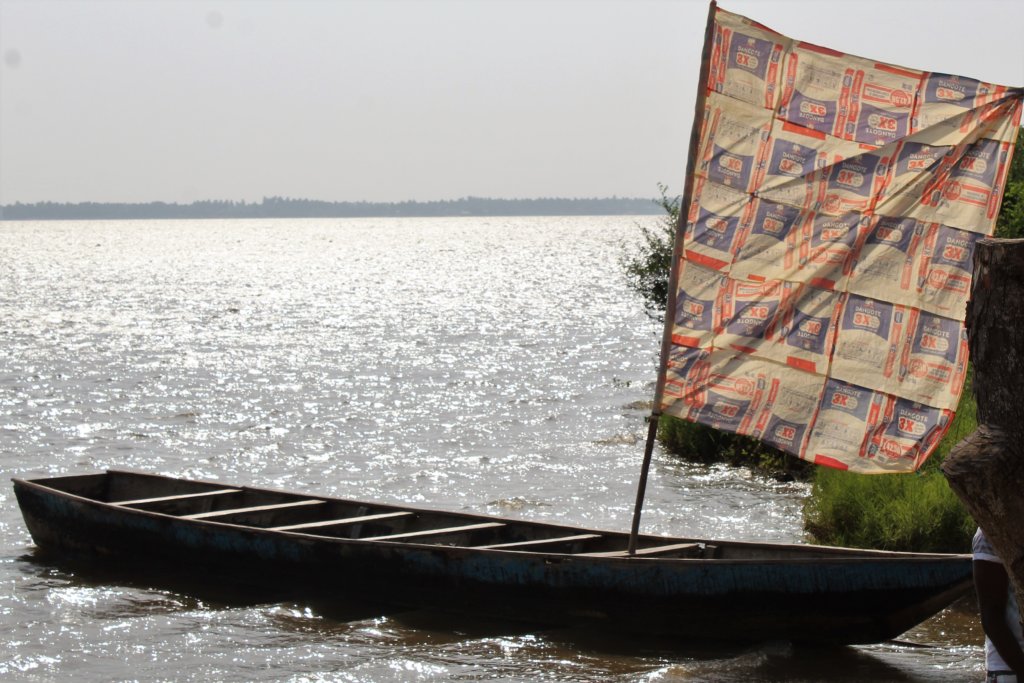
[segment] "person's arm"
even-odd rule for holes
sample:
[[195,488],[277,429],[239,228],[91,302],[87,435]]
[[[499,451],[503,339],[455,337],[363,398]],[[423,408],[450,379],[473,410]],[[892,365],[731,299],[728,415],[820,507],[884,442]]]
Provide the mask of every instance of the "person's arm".
[[1006,602],[1008,598],[1009,578],[1003,566],[995,562],[980,560],[975,560],[973,564],[975,585],[979,601],[983,630],[1002,658],[1018,676],[1024,676],[1024,652],[1006,621]]

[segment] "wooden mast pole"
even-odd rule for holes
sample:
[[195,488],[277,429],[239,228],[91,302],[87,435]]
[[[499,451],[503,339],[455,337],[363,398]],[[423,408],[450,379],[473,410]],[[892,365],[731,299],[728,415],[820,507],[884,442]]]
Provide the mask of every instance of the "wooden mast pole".
[[629,556],[635,554],[641,514],[653,450],[656,439],[666,378],[666,370],[675,315],[680,261],[682,257],[684,233],[692,199],[695,170],[705,105],[714,33],[715,18],[717,5],[715,0],[711,0],[709,5],[694,114],[687,163],[685,183],[675,230],[674,246],[670,271],[659,367],[653,407],[649,420],[648,431],[637,491],[628,548]]

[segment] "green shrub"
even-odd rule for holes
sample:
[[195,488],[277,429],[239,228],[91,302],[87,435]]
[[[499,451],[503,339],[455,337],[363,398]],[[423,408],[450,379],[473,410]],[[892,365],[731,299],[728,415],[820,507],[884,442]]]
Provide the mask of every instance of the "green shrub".
[[854,474],[822,468],[814,474],[812,495],[805,509],[805,526],[816,542],[830,545],[925,552],[968,552],[975,527],[941,473],[934,471],[918,474],[875,476]]
[[659,183],[660,199],[656,202],[666,212],[654,228],[639,226],[641,242],[635,245],[622,245],[620,262],[628,287],[640,296],[647,314],[658,321],[663,321],[668,291],[668,283],[674,246],[676,226],[679,218],[681,197],[668,195],[668,187]]
[[995,231],[995,237],[1004,238],[1024,238],[1024,130],[1018,136],[1011,164],[1008,170],[1007,180]]

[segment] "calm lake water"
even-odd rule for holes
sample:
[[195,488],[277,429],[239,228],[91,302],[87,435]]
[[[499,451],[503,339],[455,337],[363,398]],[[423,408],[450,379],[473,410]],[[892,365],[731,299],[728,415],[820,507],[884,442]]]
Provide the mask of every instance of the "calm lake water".
[[[0,456],[6,476],[30,477],[124,468],[299,491],[623,530],[628,529],[660,334],[621,279],[618,257],[649,217],[576,217],[116,222],[0,223]],[[982,634],[970,607],[949,610],[895,643],[857,648],[807,649],[780,642],[739,649],[640,641],[371,608],[264,602],[128,576],[93,576],[37,559],[8,483],[0,489],[0,675],[6,681],[322,681],[958,681],[983,679]],[[742,470],[688,465],[657,451],[645,508],[645,532],[733,539],[800,542],[804,485],[769,482]]]

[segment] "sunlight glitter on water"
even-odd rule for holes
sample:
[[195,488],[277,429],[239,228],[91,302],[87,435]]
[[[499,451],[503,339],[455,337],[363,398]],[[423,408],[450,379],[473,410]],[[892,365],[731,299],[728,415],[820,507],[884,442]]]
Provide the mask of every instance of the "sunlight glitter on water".
[[[632,217],[575,218],[240,221],[0,224],[0,344],[0,428],[6,472],[17,477],[78,473],[110,467],[614,529],[629,527],[659,335],[619,275],[619,243],[637,237]],[[826,657],[774,646],[727,652],[489,624],[453,622],[430,615],[328,610],[315,605],[239,603],[178,588],[138,585],[123,576],[97,582],[36,559],[9,489],[0,494],[0,626],[11,634],[0,645],[0,676],[13,680],[59,680],[73,673],[83,680],[197,681],[594,680],[818,680],[837,666]],[[799,542],[804,485],[767,482],[742,471],[684,463],[657,451],[644,516],[644,529],[654,534]],[[919,632],[932,650],[847,649],[839,665],[878,680],[957,680],[980,669],[976,633],[954,620],[945,630]]]

